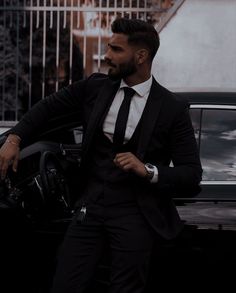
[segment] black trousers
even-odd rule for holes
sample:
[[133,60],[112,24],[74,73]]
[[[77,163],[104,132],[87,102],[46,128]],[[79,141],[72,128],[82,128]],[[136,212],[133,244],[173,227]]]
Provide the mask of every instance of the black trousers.
[[108,247],[111,261],[110,266],[110,283],[108,293],[139,293],[143,292],[147,278],[149,265],[150,256],[154,241],[154,233],[146,222],[136,205],[122,205],[105,207],[101,205],[95,205],[87,206],[87,211],[85,219],[81,222],[78,221],[78,215],[76,214],[67,232],[59,255],[59,259],[54,279],[52,293],[83,293],[88,287],[94,275],[95,270],[103,252],[104,246]]

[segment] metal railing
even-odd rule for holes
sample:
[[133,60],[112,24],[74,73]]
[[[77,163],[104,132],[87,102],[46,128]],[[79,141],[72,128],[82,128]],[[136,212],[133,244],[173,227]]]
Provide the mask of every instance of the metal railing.
[[84,77],[96,71],[104,72],[103,56],[105,52],[107,40],[110,36],[110,23],[118,16],[126,16],[132,18],[140,18],[153,23],[158,31],[170,17],[170,10],[173,15],[183,0],[172,1],[168,0],[113,0],[109,1],[99,0],[1,0],[0,9],[0,125],[10,127],[39,100],[64,86]]

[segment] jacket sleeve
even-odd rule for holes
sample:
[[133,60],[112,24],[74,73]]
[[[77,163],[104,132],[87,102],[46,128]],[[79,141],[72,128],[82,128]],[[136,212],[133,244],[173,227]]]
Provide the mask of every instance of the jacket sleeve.
[[158,166],[159,176],[158,184],[159,188],[169,189],[171,193],[175,193],[179,196],[195,196],[200,190],[199,184],[201,180],[202,173],[202,169],[200,160],[198,147],[196,142],[189,112],[188,106],[185,105],[182,109],[178,114],[174,120],[170,135],[169,148],[170,156],[173,166]]
[[72,113],[76,111],[78,112],[78,125],[82,123],[82,119],[83,101],[85,96],[86,81],[79,81],[67,87],[63,88],[57,92],[41,100],[31,108],[13,128],[8,132],[16,134],[21,138],[23,142],[30,137],[36,133],[41,131],[48,124],[50,120],[64,115]]

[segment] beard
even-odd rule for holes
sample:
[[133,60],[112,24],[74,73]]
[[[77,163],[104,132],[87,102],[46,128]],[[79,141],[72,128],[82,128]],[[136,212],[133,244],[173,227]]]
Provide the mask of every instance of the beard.
[[110,67],[108,71],[108,75],[112,80],[116,80],[123,79],[135,73],[136,73],[137,69],[134,61],[133,59],[126,63],[122,63],[118,65],[115,65],[110,63],[111,69]]

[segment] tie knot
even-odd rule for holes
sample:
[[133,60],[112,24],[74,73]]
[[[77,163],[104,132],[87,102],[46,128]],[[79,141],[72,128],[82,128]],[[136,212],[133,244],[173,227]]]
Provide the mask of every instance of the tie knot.
[[132,98],[135,93],[135,90],[133,88],[129,87],[124,87],[124,95],[125,99],[127,99]]

